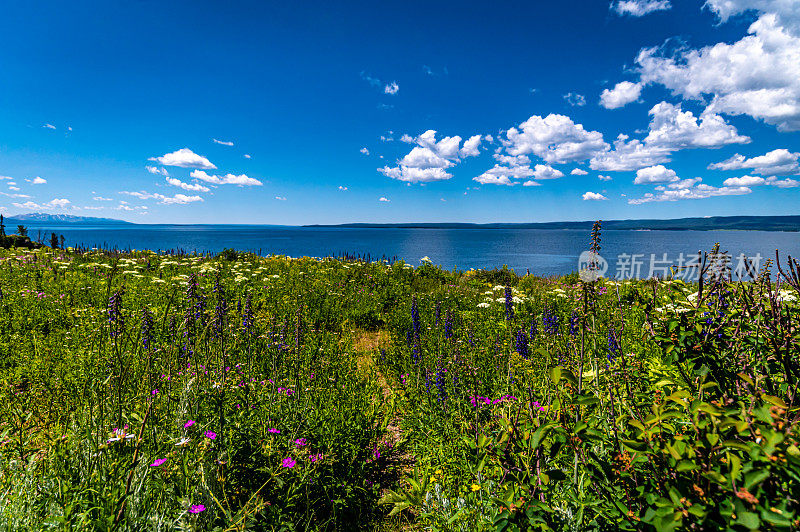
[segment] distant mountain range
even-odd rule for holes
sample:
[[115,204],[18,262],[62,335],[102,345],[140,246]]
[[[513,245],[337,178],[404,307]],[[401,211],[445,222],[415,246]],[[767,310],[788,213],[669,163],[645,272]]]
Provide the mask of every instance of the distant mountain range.
[[[800,231],[800,216],[715,216],[713,217],[701,217],[672,219],[612,220],[602,222],[602,229],[607,230],[749,230],[772,231]],[[330,225],[309,225],[304,227],[380,228],[452,229],[568,229],[590,231],[594,221],[575,222],[510,223],[491,223],[485,224],[463,223],[395,223],[391,224],[357,223]]]
[[131,224],[131,222],[109,218],[91,217],[78,216],[63,214],[30,213],[28,214],[21,214],[10,216],[5,218],[6,225],[11,225],[29,223],[46,223],[69,224]]

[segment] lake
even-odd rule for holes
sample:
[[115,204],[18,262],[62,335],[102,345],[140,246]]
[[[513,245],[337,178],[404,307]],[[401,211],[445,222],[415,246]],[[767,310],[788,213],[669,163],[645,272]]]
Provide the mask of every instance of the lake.
[[[320,257],[347,254],[368,256],[372,259],[402,259],[417,266],[423,257],[429,257],[433,263],[448,269],[492,268],[506,265],[520,273],[530,272],[539,275],[561,275],[577,270],[579,255],[590,245],[588,232],[580,230],[504,229],[431,229],[306,227],[249,225],[66,225],[29,223],[29,235],[35,240],[40,230],[47,235],[51,232],[65,235],[66,245],[127,249],[182,250],[188,252],[217,252],[225,248],[272,254]],[[738,266],[737,256],[760,257],[761,265],[779,249],[784,260],[787,254],[800,258],[800,233],[747,231],[650,231],[608,230],[602,233],[601,254],[608,262],[609,271],[605,276],[647,277],[652,273],[663,273],[668,265],[688,262],[700,250],[710,250],[716,241],[730,256],[733,270]]]

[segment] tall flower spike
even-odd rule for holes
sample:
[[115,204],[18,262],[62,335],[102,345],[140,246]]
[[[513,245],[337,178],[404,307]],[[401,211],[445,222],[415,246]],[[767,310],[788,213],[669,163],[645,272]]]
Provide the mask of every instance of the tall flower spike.
[[505,288],[505,320],[510,321],[514,319],[513,298],[511,288],[507,285]]

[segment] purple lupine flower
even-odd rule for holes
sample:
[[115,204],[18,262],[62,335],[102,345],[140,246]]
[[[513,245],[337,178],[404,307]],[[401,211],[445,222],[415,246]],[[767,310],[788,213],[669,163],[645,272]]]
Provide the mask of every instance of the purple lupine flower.
[[552,336],[557,334],[559,330],[559,320],[557,315],[548,309],[545,309],[543,313],[543,327],[546,333]]
[[451,339],[453,336],[453,317],[452,310],[448,309],[446,313],[445,324],[445,339]]
[[437,301],[435,305],[435,326],[439,326],[441,319],[441,302]]
[[528,338],[523,328],[517,332],[515,343],[515,347],[520,356],[527,361],[529,358],[529,349]]
[[116,338],[124,329],[124,315],[122,312],[122,299],[125,290],[123,286],[112,294],[108,302],[109,337]]
[[579,318],[578,315],[577,310],[573,310],[569,320],[569,332],[570,336],[574,337],[577,335]]
[[512,293],[510,286],[506,285],[505,290],[505,320],[509,321],[514,319],[513,298]]
[[531,340],[533,340],[536,336],[538,333],[537,321],[533,320],[531,322],[530,328],[530,332],[529,330]]

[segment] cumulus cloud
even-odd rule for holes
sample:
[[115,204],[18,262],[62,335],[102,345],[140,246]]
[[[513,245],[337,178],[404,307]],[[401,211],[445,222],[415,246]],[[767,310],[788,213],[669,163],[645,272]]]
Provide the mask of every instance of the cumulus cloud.
[[754,176],[744,176],[742,177],[734,178],[730,178],[726,179],[723,183],[724,186],[757,186],[766,184],[766,180],[762,177]]
[[575,168],[569,173],[572,175],[586,175],[589,173],[588,172],[584,170],[579,168]]
[[177,179],[169,177],[165,177],[166,181],[169,185],[176,186],[183,189],[188,191],[201,192],[209,192],[210,189],[198,183],[193,184],[189,184]]
[[227,146],[234,146],[234,143],[231,141],[224,141],[214,138],[212,139],[214,143]]
[[197,168],[207,170],[213,170],[218,168],[205,157],[197,154],[188,148],[183,148],[159,157],[151,157],[148,160],[157,162],[165,166],[174,166],[186,168]]
[[359,150],[362,154],[367,155],[371,154],[370,153],[368,149],[369,148],[363,147]]
[[[462,138],[458,136],[446,137],[436,141],[436,131],[428,130],[417,137],[411,139],[416,145],[411,151],[398,161],[395,167],[385,166],[377,171],[388,177],[409,183],[447,180],[454,176],[445,170],[454,166],[464,158],[478,155],[481,136],[477,135],[471,137],[461,144]],[[402,140],[408,142],[405,134]]]
[[338,190],[343,191],[347,191],[348,189],[348,187],[344,186],[340,186],[339,185]]
[[589,191],[587,191],[582,195],[582,199],[585,201],[589,201],[591,200],[595,201],[602,200],[607,200],[608,198],[601,194]]
[[744,156],[737,153],[728,159],[717,163],[710,164],[707,169],[720,170],[733,170],[752,169],[754,173],[766,176],[785,175],[800,174],[800,153],[791,152],[786,149],[775,149],[763,155],[750,158],[749,159]]
[[679,180],[674,170],[668,169],[662,165],[658,165],[640,169],[636,173],[634,184],[657,184],[674,182]]
[[159,175],[168,176],[169,174],[166,168],[161,167],[161,168],[154,166],[145,166],[146,169],[149,173]]
[[[714,0],[708,3],[723,19],[746,8],[756,9],[763,13],[748,29],[748,35],[731,44],[723,42],[697,49],[684,49],[668,56],[661,47],[642,49],[636,59],[642,83],[662,84],[675,95],[686,99],[701,100],[711,97],[707,112],[734,115],[744,114],[773,125],[783,131],[800,130],[800,38],[797,33],[800,28],[797,3],[791,0],[769,1]],[[765,12],[774,8],[777,12]]]
[[390,202],[390,200],[388,198],[384,197],[380,197],[378,201],[381,202]]
[[189,196],[180,193],[173,196],[167,196],[157,193],[150,193],[143,191],[121,191],[120,194],[128,195],[143,200],[150,199],[154,199],[158,201],[158,203],[166,205],[179,204],[187,204],[195,202],[204,202],[203,198],[197,195]]
[[614,142],[614,149],[600,152],[593,156],[590,162],[590,168],[599,171],[631,171],[669,161],[669,150],[663,147],[646,145],[638,139],[629,140],[628,135],[620,134]]
[[[12,203],[13,206],[22,209],[47,211],[57,209],[66,209],[71,207],[71,203],[68,199],[62,198],[55,198],[47,202],[40,204],[32,201],[28,201],[23,203]],[[17,195],[17,197],[29,197],[22,195]]]
[[600,152],[608,149],[608,144],[604,142],[602,133],[595,131],[587,131],[581,124],[577,124],[567,116],[556,114],[551,114],[545,117],[534,115],[517,127],[510,128],[501,142],[508,154],[516,156],[534,154],[548,163],[555,164],[585,160]]
[[653,12],[667,10],[671,9],[671,4],[669,0],[618,0],[611,4],[611,9],[621,16],[626,15],[636,17],[640,17]]
[[533,171],[533,176],[537,179],[545,180],[550,179],[555,179],[560,178],[564,176],[563,172],[548,165],[536,164]]
[[393,80],[393,82],[386,84],[384,88],[384,92],[385,94],[394,95],[399,91],[399,86],[397,82]]
[[647,135],[643,141],[638,139],[629,140],[627,135],[619,135],[614,143],[614,149],[601,151],[593,156],[589,166],[596,171],[630,171],[670,161],[670,154],[675,151],[693,148],[717,148],[736,143],[744,144],[750,142],[750,137],[739,135],[735,127],[725,122],[721,116],[706,111],[697,117],[690,111],[683,111],[680,104],[661,102],[651,108],[649,112],[651,119]]
[[715,187],[701,183],[701,178],[695,178],[680,181],[666,186],[657,187],[657,193],[646,193],[643,197],[629,199],[627,203],[635,205],[653,202],[674,201],[689,199],[703,199],[722,196],[751,194],[752,190],[746,186],[731,186]]
[[27,180],[30,184],[35,185],[45,184],[48,182],[43,178],[37,176],[31,180]]
[[512,186],[516,184],[512,179],[524,179],[533,177],[535,172],[528,165],[512,166],[502,166],[495,163],[495,166],[472,180],[482,184],[490,184]]
[[604,181],[610,181],[614,178],[610,177],[612,176],[599,174],[598,177],[599,180]]
[[209,183],[217,185],[225,185],[227,184],[243,186],[260,186],[264,183],[256,179],[248,177],[246,174],[235,175],[230,173],[223,176],[215,175],[210,175],[202,170],[194,170],[190,173],[190,177]]
[[600,99],[600,105],[607,109],[616,109],[624,106],[639,99],[641,94],[642,86],[640,83],[635,83],[627,81],[623,81],[616,84],[613,89],[604,89],[601,94]]
[[586,101],[585,96],[575,93],[570,92],[562,96],[568,104],[572,106],[586,106]]

